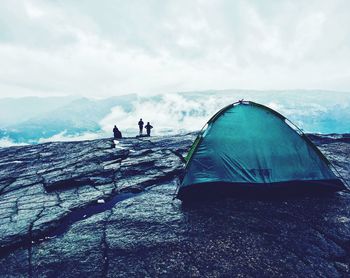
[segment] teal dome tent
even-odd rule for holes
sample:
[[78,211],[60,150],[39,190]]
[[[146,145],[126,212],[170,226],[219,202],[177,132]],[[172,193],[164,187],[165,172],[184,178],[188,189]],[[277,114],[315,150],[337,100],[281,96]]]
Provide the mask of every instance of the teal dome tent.
[[177,193],[177,198],[182,199],[197,197],[230,191],[241,190],[269,190],[274,188],[296,190],[303,188],[314,190],[326,190],[335,191],[345,189],[345,186],[339,177],[337,177],[331,169],[332,165],[310,140],[295,126],[283,116],[277,112],[265,106],[253,102],[241,101],[224,108],[214,115],[200,133],[190,149],[186,158],[187,162],[184,177]]

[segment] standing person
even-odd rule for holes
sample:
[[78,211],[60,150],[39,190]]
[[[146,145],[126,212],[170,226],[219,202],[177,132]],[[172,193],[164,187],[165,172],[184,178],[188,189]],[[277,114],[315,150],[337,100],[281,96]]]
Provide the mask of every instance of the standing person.
[[142,117],[138,123],[139,128],[139,132],[141,136],[142,135],[144,122],[142,121]]
[[154,126],[150,125],[150,122],[147,122],[147,125],[145,127],[147,132],[147,136],[150,136],[151,130],[153,127]]

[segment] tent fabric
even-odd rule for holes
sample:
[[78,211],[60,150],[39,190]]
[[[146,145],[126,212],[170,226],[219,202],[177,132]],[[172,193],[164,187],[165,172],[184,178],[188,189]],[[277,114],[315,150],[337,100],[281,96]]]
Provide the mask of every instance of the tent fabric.
[[295,181],[322,181],[338,179],[330,168],[327,160],[310,141],[287,124],[286,118],[275,111],[262,105],[252,102],[238,102],[227,107],[218,112],[208,123],[206,129],[198,136],[187,157],[187,163],[184,178],[180,187],[180,191],[186,187],[207,183],[213,186],[218,183],[246,184],[255,184],[262,187],[266,184],[281,183]]

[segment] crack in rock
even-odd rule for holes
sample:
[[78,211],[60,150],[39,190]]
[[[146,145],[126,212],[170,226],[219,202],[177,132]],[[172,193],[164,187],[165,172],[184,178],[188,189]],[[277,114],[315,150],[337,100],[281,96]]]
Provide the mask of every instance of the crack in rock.
[[36,221],[37,222],[40,218],[41,216],[44,211],[44,207],[36,216],[36,219],[30,223],[28,234],[29,245],[28,250],[28,275],[30,278],[33,277],[33,273],[32,258],[32,246],[34,242],[33,229]]
[[106,218],[103,225],[103,229],[101,241],[102,260],[102,266],[101,277],[105,278],[108,275],[109,263],[108,251],[109,247],[108,245],[106,231],[108,223],[109,220],[112,215],[112,210],[110,210],[109,213]]

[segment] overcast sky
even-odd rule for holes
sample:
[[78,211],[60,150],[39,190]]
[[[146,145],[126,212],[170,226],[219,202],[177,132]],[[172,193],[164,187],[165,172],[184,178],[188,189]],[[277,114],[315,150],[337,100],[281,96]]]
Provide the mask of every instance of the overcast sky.
[[324,0],[292,1],[274,0],[239,1],[229,0],[225,1],[153,0],[126,1],[108,0],[94,1],[51,0],[41,1],[19,0],[1,0],[0,5],[0,96],[40,95],[44,96],[59,95],[107,96],[131,93],[154,93],[214,89],[321,89],[350,91],[350,1]]

